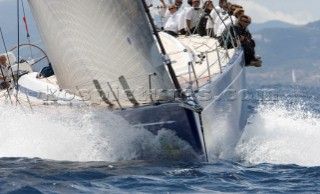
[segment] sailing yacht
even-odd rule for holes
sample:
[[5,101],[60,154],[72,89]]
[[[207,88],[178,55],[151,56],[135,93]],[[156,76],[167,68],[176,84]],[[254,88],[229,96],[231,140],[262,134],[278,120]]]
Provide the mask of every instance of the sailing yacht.
[[292,82],[295,83],[296,83],[296,76],[295,69],[292,69],[291,76],[292,74]]
[[[131,125],[144,128],[156,134],[161,129],[171,130],[181,139],[191,145],[205,162],[214,156],[225,154],[237,144],[247,119],[247,105],[244,99],[246,83],[245,78],[245,66],[242,47],[236,46],[231,49],[224,49],[214,38],[195,35],[174,37],[166,33],[157,31],[144,0],[89,0],[28,0],[32,12],[46,50],[46,57],[50,62],[54,73],[53,77],[39,76],[39,72],[33,72],[30,66],[31,62],[15,65],[17,61],[10,52],[12,67],[27,73],[19,76],[17,96],[21,98],[25,97],[30,105],[45,102],[51,102],[65,104],[84,104],[114,112],[127,120]],[[9,93],[2,91],[2,96],[8,99]]]

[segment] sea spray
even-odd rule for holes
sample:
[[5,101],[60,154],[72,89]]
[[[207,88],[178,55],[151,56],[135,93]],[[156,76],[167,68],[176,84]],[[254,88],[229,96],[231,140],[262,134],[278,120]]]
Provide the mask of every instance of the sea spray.
[[264,104],[258,105],[257,112],[250,120],[237,146],[236,151],[237,157],[244,161],[255,164],[262,163],[285,164],[296,164],[306,166],[320,166],[320,154],[318,149],[320,146],[320,120],[319,115],[314,112],[316,111],[308,111],[309,107],[302,102],[297,102],[291,103],[280,101],[276,103]]
[[18,107],[2,105],[0,109],[0,118],[1,122],[0,137],[0,157],[26,157],[30,158],[37,157],[45,159],[79,161],[119,161],[139,159],[156,160],[187,160],[191,159],[194,160],[198,157],[190,145],[176,136],[172,131],[165,129],[160,129],[156,135],[143,128],[137,128],[131,125],[120,116],[109,111],[89,108],[49,106],[36,107],[34,113],[30,111],[24,111]]

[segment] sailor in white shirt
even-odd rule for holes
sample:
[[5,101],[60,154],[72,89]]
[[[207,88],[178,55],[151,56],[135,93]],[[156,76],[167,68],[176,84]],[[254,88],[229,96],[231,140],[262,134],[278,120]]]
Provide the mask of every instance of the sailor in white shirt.
[[225,14],[222,18],[223,19],[221,22],[221,19],[218,27],[216,31],[216,35],[217,37],[221,36],[224,31],[230,26],[234,24],[235,24],[236,20],[236,17],[232,15],[230,16],[229,14]]
[[[167,21],[170,15],[170,13],[167,9],[169,5],[173,5],[171,4],[166,4],[165,1],[166,0],[160,0],[160,1],[165,9],[165,11],[161,11],[160,15],[161,15],[163,19],[163,21],[164,25]],[[181,7],[183,3],[183,0],[174,0],[174,4],[173,4],[176,8],[178,13],[179,12],[180,14],[181,9],[182,11]],[[170,3],[173,1],[171,0],[169,0]]]
[[188,0],[186,5],[184,5],[182,9],[181,7],[178,14],[178,26],[180,34],[184,35],[185,33],[186,35],[186,30],[185,32],[186,26],[186,20],[185,16],[187,11],[192,8],[192,0]]
[[5,89],[7,88],[9,84],[8,85],[8,80],[6,79],[8,76],[8,66],[7,59],[5,55],[1,55],[0,58],[0,69],[1,67],[0,76],[0,90]]
[[178,36],[179,29],[178,26],[178,19],[177,10],[175,6],[176,5],[169,5],[167,6],[170,13],[170,15],[167,21],[164,26],[164,32],[166,32],[171,35],[176,37],[177,36]]
[[227,14],[226,15],[223,19],[223,23],[220,23],[220,24],[217,30],[216,34],[218,37],[222,35],[222,33],[232,25],[234,25],[237,21],[237,19],[239,16],[244,14],[244,10],[237,5],[233,4],[235,5],[231,5],[231,6],[228,10]]
[[[206,28],[209,36],[214,37],[216,33],[216,30],[214,33],[215,24],[216,26],[217,29],[219,25],[214,23],[219,22],[220,24],[221,19],[219,18],[219,14],[223,11],[223,7],[225,7],[227,3],[227,0],[219,0],[219,6],[217,6],[210,12],[210,16],[207,22]],[[220,19],[217,19],[218,18]]]
[[220,11],[218,16],[216,18],[214,22],[214,32],[216,37],[218,37],[218,29],[222,26],[220,25],[224,25],[225,21],[229,18],[228,12],[227,14],[228,8],[228,3],[225,3],[221,6],[223,6],[221,11]]
[[199,24],[198,22],[197,29],[197,33],[201,36],[209,35],[207,33],[208,31],[206,27],[208,19],[210,19],[210,13],[213,9],[214,8],[213,4],[211,0],[206,0],[202,7],[202,13],[200,15]]
[[186,14],[186,26],[187,30],[186,31],[192,34],[195,33],[196,30],[195,30],[200,18],[201,10],[199,6],[200,6],[200,0],[192,0],[192,8],[187,11]]

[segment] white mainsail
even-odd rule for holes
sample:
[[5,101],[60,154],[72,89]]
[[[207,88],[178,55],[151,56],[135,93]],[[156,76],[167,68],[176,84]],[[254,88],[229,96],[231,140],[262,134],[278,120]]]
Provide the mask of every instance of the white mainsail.
[[92,80],[98,80],[103,90],[108,90],[107,82],[111,84],[113,88],[121,87],[118,81],[119,76],[124,76],[132,90],[139,88],[149,89],[149,79],[151,79],[152,89],[172,89],[173,86],[167,72],[153,36],[141,1],[123,0],[29,0],[30,6],[42,37],[60,87],[75,92],[82,89],[89,90],[96,90]]

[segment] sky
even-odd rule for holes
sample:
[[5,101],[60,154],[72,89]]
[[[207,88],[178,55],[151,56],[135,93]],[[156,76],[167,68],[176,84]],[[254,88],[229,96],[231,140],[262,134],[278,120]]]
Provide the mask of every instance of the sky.
[[[272,20],[278,20],[289,23],[299,25],[307,24],[307,23],[315,21],[320,20],[320,0],[228,0],[229,2],[238,4],[243,6],[245,10],[245,14],[251,16],[254,23],[261,23]],[[214,5],[218,5],[218,0],[212,0]],[[175,0],[164,0],[167,2],[173,1]],[[156,2],[159,0],[154,0],[152,1]],[[185,2],[188,0],[182,0]],[[200,1],[205,2],[205,0]]]
[[[290,23],[300,25],[315,21],[320,19],[320,0],[228,0],[232,3],[239,4],[243,6],[245,10],[247,15],[250,15],[255,23],[262,23],[271,20],[279,20]],[[218,0],[212,0],[216,6],[218,4]],[[2,1],[16,1],[14,0],[0,0],[0,7]],[[158,0],[153,0],[156,5]],[[1,14],[0,12],[0,17],[4,17]],[[166,0],[164,1],[168,2],[171,0]],[[206,0],[200,0],[204,2]],[[185,2],[188,0],[184,0]],[[26,2],[28,1],[24,0]]]
[[[243,6],[245,10],[245,14],[250,15],[252,18],[253,22],[258,23],[262,23],[271,20],[280,20],[289,23],[301,25],[318,20],[320,20],[320,0],[229,0],[229,2],[238,4]],[[218,4],[218,0],[212,0],[216,6]]]

